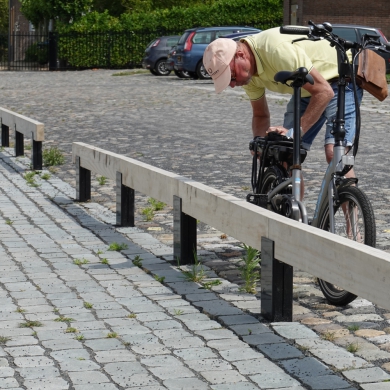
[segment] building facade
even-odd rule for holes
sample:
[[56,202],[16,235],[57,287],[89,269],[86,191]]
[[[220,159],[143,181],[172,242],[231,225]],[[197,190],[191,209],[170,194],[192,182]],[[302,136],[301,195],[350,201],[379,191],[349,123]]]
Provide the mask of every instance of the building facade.
[[390,39],[390,0],[374,0],[370,2],[366,0],[350,0],[346,1],[334,0],[284,0],[284,7],[283,24],[307,25],[309,20],[318,23],[326,22],[333,23],[356,24],[380,28],[385,35]]

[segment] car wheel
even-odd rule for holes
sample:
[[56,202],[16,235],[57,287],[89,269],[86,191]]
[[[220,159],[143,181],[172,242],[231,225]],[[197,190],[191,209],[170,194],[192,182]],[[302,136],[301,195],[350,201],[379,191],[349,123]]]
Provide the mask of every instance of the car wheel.
[[197,67],[196,72],[200,80],[201,79],[210,79],[211,77],[208,73],[204,67],[203,62],[199,62],[199,63]]
[[199,78],[196,72],[191,72],[189,71],[187,72],[190,78],[197,79]]
[[165,65],[167,60],[163,59],[157,62],[155,66],[155,70],[157,74],[158,75],[162,76],[166,76],[170,74],[172,72],[169,70],[167,70]]
[[174,70],[174,72],[176,75],[177,76],[180,78],[189,78],[191,77],[187,71],[180,71]]
[[157,76],[159,74],[153,69],[149,69],[152,74]]

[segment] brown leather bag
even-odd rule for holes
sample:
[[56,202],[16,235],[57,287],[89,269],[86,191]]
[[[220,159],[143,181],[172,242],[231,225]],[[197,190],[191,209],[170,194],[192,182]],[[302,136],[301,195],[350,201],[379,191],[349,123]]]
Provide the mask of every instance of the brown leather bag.
[[384,58],[373,51],[365,48],[359,56],[359,60],[358,69],[356,77],[356,81],[359,86],[371,94],[379,100],[382,101],[388,96],[388,89],[386,77],[386,66]]

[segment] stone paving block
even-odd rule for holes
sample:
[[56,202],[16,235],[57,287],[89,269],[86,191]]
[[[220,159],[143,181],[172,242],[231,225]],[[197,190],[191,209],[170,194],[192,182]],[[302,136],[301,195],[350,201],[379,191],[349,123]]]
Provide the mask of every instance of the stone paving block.
[[165,355],[161,356],[154,356],[144,357],[140,359],[140,363],[148,367],[170,367],[183,366],[182,362],[180,360],[173,356],[169,355]]
[[94,351],[100,351],[118,349],[123,349],[123,344],[118,339],[112,338],[108,338],[110,339],[104,339],[88,340],[84,343],[87,347],[92,349]]
[[69,377],[73,384],[74,385],[96,384],[102,384],[100,383],[110,382],[110,380],[107,376],[100,372],[95,370],[95,371],[72,372],[69,373]]
[[100,363],[121,362],[131,362],[136,361],[136,357],[135,356],[131,351],[124,349],[120,350],[99,351],[95,353],[95,359]]
[[5,366],[0,366],[0,378],[11,377],[13,377],[15,372],[15,370],[13,368]]
[[193,302],[193,305],[202,309],[202,311],[211,315],[216,316],[220,316],[233,315],[242,314],[242,311],[226,302],[218,300],[214,300],[210,301],[201,301]]
[[199,373],[208,381],[210,385],[216,384],[231,383],[235,383],[246,382],[247,380],[246,378],[236,371],[234,370],[231,370],[227,371],[204,371]]
[[343,375],[348,379],[355,382],[360,383],[358,384],[365,383],[369,383],[375,381],[382,381],[390,379],[390,375],[378,367],[374,367],[370,368],[365,368],[346,371],[343,371]]
[[60,373],[58,369],[56,367],[52,366],[47,366],[45,367],[39,367],[17,368],[16,370],[20,376],[26,379],[51,378],[56,377],[60,377]]
[[261,333],[263,334],[259,334],[244,336],[243,335],[242,340],[252,346],[255,346],[261,344],[267,344],[284,343],[284,339],[272,333]]
[[273,333],[271,329],[263,324],[258,322],[256,323],[240,325],[232,325],[228,327],[235,332],[237,334],[241,336],[256,334],[269,333]]
[[314,377],[312,376],[308,376],[301,379],[305,384],[309,386],[314,390],[323,390],[346,389],[351,389],[350,384],[345,380],[334,374],[332,375],[326,375]]
[[360,385],[363,390],[389,390],[390,388],[390,382],[384,382],[380,383],[372,383],[362,384]]
[[36,356],[32,357],[16,357],[14,360],[15,365],[19,367],[38,367],[49,366],[53,366],[54,364],[53,360],[50,359],[44,356]]
[[45,351],[42,347],[38,346],[23,346],[19,347],[11,347],[13,348],[7,347],[3,349],[9,354],[14,357],[25,356],[38,356],[42,355],[46,352]]
[[42,341],[42,345],[46,348],[52,349],[54,351],[72,349],[79,349],[81,345],[80,342],[74,339],[62,338],[64,339],[48,340],[44,340]]
[[5,343],[5,346],[9,347],[14,346],[23,346],[34,345],[38,343],[38,340],[33,336],[20,336],[12,338]]
[[236,361],[232,363],[238,370],[241,374],[245,375],[249,375],[261,373],[276,372],[282,372],[283,370],[276,364],[265,358],[255,358],[255,359]]
[[182,325],[178,322],[174,320],[167,320],[165,321],[154,321],[144,322],[144,325],[149,328],[153,330],[176,329],[181,329]]
[[59,365],[62,371],[66,371],[71,372],[78,371],[83,372],[85,371],[100,370],[100,366],[91,360],[86,360],[88,359],[83,360],[79,358],[68,358],[70,359],[59,360]]
[[247,348],[248,344],[242,341],[237,338],[233,338],[231,339],[211,340],[206,343],[210,348],[214,348],[220,351],[223,350],[228,350],[238,348]]
[[159,344],[155,344],[159,342],[156,338],[156,343],[148,343],[135,345],[131,345],[131,348],[134,353],[141,355],[149,356],[160,355],[166,355],[171,354],[171,351],[167,348]]
[[19,385],[19,384],[15,378],[9,377],[7,378],[0,378],[0,388],[3,389],[9,389],[18,390],[22,390],[21,386],[20,388]]
[[314,358],[310,357],[306,357],[298,359],[291,359],[285,360],[280,362],[281,366],[289,373],[303,380],[302,378],[311,377],[315,378],[319,376],[329,375],[333,372],[327,367]]
[[204,359],[192,360],[186,361],[187,365],[193,370],[197,372],[206,370],[209,371],[221,371],[232,370],[233,368],[230,364],[222,359],[208,358]]
[[32,390],[65,390],[69,389],[69,383],[62,378],[58,377],[56,378],[43,378],[31,380],[26,380],[24,383],[27,389]]
[[267,389],[278,389],[284,387],[296,387],[301,386],[299,382],[282,371],[283,372],[270,372],[262,373],[255,375],[249,377],[262,388]]
[[50,352],[50,356],[54,359],[58,361],[68,361],[73,359],[74,360],[88,360],[90,359],[90,355],[87,350],[86,350],[82,348],[82,344],[80,344],[78,349],[74,349],[55,351]]
[[249,347],[245,347],[247,348],[239,348],[224,350],[220,350],[219,352],[222,357],[228,361],[232,362],[250,360],[263,358],[264,356],[263,354]]
[[[209,389],[209,388],[208,384],[202,381],[197,378],[179,378],[177,379],[170,379],[166,380],[163,382],[165,387],[163,388],[166,388],[170,390],[179,390],[183,389],[194,390],[205,390]],[[144,389],[147,390],[149,389]]]
[[206,347],[202,348],[185,348],[173,350],[173,353],[185,361],[204,359],[213,358],[217,358],[218,356],[209,348]]
[[[255,390],[259,389],[259,387],[249,382],[241,382],[237,383],[232,383],[215,385],[211,385],[211,389],[216,390]],[[299,390],[298,388],[295,390]]]
[[276,344],[261,344],[257,345],[257,348],[268,357],[274,360],[278,360],[298,358],[304,357],[303,356],[302,352],[297,348],[289,344],[285,343],[280,343]]
[[185,337],[183,338],[172,338],[163,340],[163,344],[167,347],[176,349],[181,348],[189,348],[194,347],[192,348],[200,347],[204,346],[204,343],[200,338],[196,337]]
[[289,323],[289,325],[285,325],[279,326],[275,323],[274,323],[272,324],[271,324],[274,330],[281,336],[290,339],[303,339],[316,338],[320,337],[317,334],[307,327],[303,325],[296,323]]
[[219,328],[222,326],[217,322],[212,320],[206,321],[199,321],[193,320],[195,321],[189,321],[185,322],[186,325],[189,330],[194,331],[210,330]]
[[341,349],[337,350],[338,349],[310,349],[311,354],[323,361],[326,364],[333,366],[339,370],[353,369],[367,367],[373,366],[370,363],[346,351]]

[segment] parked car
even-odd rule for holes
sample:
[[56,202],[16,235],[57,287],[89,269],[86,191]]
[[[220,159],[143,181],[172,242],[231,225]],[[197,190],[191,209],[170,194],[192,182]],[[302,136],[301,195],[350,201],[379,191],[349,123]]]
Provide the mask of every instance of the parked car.
[[172,47],[178,43],[180,36],[163,36],[158,38],[157,38],[150,42],[145,51],[145,55],[142,61],[142,68],[150,70],[151,74],[162,76],[167,76],[172,72],[166,68],[166,61],[168,54]]
[[176,46],[173,46],[169,52],[167,58],[165,66],[167,70],[171,71],[173,70],[177,77],[178,76],[180,78],[189,78],[191,77],[187,71],[182,70],[178,70],[174,69],[174,65],[176,56]]
[[263,30],[257,30],[255,31],[248,31],[235,33],[222,36],[224,38],[229,38],[235,40],[233,41],[238,41],[241,39],[251,35],[257,34]]
[[[340,24],[332,24],[333,32],[340,37],[353,42],[360,42],[363,35],[366,34],[375,35],[379,36],[382,43],[388,43],[387,39],[381,30],[377,28],[373,27],[356,25]],[[385,60],[386,64],[386,73],[390,73],[390,53],[381,52],[377,51],[378,54],[382,56]]]
[[250,27],[231,26],[229,27],[212,27],[194,28],[186,30],[180,39],[176,47],[176,53],[174,57],[174,62],[173,69],[177,71],[187,71],[191,77],[195,78],[206,79],[210,78],[203,65],[203,53],[209,43],[218,38],[230,34],[241,32],[248,32],[253,31],[260,32],[260,30]]

